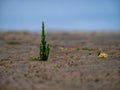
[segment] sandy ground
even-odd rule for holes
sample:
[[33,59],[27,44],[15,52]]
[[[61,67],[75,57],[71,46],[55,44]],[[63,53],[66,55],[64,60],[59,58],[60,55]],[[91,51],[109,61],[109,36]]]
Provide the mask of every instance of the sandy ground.
[[[116,33],[61,33],[47,33],[47,41],[50,45],[50,53],[49,58],[47,62],[33,61],[32,62],[31,57],[37,57],[39,56],[39,52],[40,34],[38,33],[16,32],[0,32],[0,90],[120,90],[120,33],[114,34]],[[105,53],[109,55],[107,59],[101,59],[97,57],[99,50],[101,50]]]

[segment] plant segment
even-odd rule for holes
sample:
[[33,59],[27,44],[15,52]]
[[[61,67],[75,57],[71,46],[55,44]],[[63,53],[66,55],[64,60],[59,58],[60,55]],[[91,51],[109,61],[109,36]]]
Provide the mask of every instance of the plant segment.
[[39,53],[40,57],[39,58],[40,61],[47,61],[49,54],[49,49],[50,51],[49,47],[49,44],[46,44],[46,38],[45,40],[46,37],[44,29],[44,22],[42,22],[42,30],[41,41],[39,49]]

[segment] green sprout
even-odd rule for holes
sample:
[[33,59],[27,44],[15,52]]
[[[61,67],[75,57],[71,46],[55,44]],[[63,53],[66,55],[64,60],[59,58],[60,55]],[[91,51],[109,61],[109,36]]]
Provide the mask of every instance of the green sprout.
[[46,37],[44,29],[44,22],[42,22],[42,29],[41,42],[39,48],[39,57],[35,58],[32,58],[31,56],[30,60],[34,60],[43,61],[47,61],[49,54],[50,49],[49,48],[49,44],[46,44],[46,40],[45,37]]
[[46,37],[44,29],[44,22],[42,22],[42,30],[41,41],[39,49],[39,56],[40,54],[39,60],[42,61],[47,61],[49,54],[49,49],[50,51],[49,47],[49,44],[46,44],[46,40],[45,37]]

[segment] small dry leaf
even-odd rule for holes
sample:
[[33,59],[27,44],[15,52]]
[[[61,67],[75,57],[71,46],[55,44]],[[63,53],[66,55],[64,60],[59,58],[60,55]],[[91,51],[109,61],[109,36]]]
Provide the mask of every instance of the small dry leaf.
[[108,58],[108,55],[105,53],[100,52],[98,56],[98,58]]

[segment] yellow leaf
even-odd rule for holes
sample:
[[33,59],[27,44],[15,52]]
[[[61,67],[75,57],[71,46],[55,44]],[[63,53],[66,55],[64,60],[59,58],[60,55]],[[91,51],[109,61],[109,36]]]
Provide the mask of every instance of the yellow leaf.
[[100,52],[98,56],[100,58],[108,58],[108,55],[105,53]]

